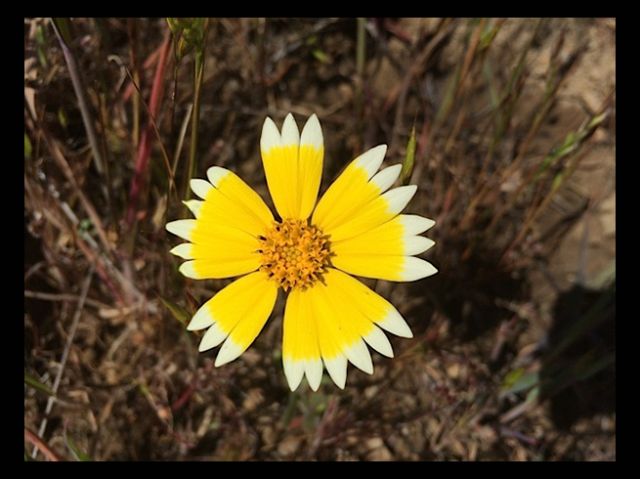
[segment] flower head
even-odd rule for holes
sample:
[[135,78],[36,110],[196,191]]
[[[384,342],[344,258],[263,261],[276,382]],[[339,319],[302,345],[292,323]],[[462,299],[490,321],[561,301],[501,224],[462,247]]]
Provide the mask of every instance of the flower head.
[[214,365],[219,366],[237,358],[252,344],[272,312],[280,288],[287,294],[284,317],[282,357],[285,374],[291,390],[295,390],[305,374],[311,389],[318,390],[324,366],[335,383],[344,389],[348,361],[369,374],[374,371],[367,345],[388,357],[393,357],[391,345],[382,330],[404,337],[413,337],[409,327],[395,308],[387,301],[351,275],[394,281],[414,281],[438,272],[431,264],[414,256],[428,250],[435,242],[419,235],[431,227],[435,221],[415,215],[400,214],[416,192],[416,185],[391,188],[400,173],[401,165],[395,165],[379,170],[386,151],[386,145],[374,147],[353,160],[316,203],[321,179],[324,151],[322,131],[316,115],[310,116],[300,135],[293,116],[289,113],[280,132],[269,117],[264,123],[260,147],[269,191],[280,219],[276,219],[259,195],[230,170],[214,166],[207,171],[208,180],[191,179],[191,189],[201,199],[185,202],[196,218],[173,221],[165,225],[168,231],[188,241],[173,248],[170,252],[187,260],[179,267],[183,275],[196,279],[241,277],[222,289],[196,312],[188,326],[189,330],[206,330],[198,348],[202,352],[222,344]]

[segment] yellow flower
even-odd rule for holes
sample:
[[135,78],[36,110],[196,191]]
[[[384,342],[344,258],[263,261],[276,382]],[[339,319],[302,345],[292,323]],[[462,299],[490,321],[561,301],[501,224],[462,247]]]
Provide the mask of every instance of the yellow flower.
[[352,161],[316,204],[321,179],[324,151],[322,130],[316,115],[310,116],[300,135],[293,116],[289,113],[280,132],[270,117],[264,122],[260,147],[269,191],[281,220],[277,221],[259,195],[230,170],[214,166],[207,171],[208,180],[191,179],[191,190],[202,199],[185,202],[196,218],[170,222],[166,226],[168,231],[188,241],[173,248],[172,253],[187,260],[179,267],[183,275],[196,279],[241,277],[224,288],[198,310],[188,326],[189,331],[207,329],[199,345],[200,352],[222,344],[214,365],[219,366],[237,358],[251,345],[272,313],[279,287],[287,294],[284,317],[282,354],[284,371],[291,390],[296,390],[304,374],[314,392],[319,386],[324,365],[335,384],[344,389],[348,361],[369,374],[374,371],[367,344],[388,358],[393,356],[392,348],[382,329],[402,337],[413,337],[409,327],[394,306],[351,275],[395,281],[414,281],[438,272],[430,263],[413,256],[429,249],[435,242],[419,235],[434,225],[433,220],[414,215],[399,214],[417,191],[415,185],[390,188],[399,176],[401,165],[393,165],[378,172],[386,151],[386,145],[375,146]]

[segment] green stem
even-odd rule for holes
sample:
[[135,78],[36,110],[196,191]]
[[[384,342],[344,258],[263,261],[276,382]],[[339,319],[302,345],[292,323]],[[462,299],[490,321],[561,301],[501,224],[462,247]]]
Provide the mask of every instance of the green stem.
[[200,103],[201,89],[203,82],[204,72],[205,49],[208,26],[208,18],[204,24],[204,32],[201,45],[196,50],[194,62],[194,87],[193,108],[192,112],[190,145],[188,169],[188,174],[185,180],[184,196],[185,200],[189,200],[191,193],[188,184],[189,180],[194,177],[197,167],[197,162],[196,157],[198,141],[198,131],[200,111]]
[[202,51],[196,52],[194,71],[194,95],[191,125],[190,148],[189,152],[188,173],[185,186],[185,200],[189,200],[191,192],[188,186],[188,181],[195,176],[197,161],[196,157],[198,141],[198,131],[200,111],[200,103],[201,87],[203,79],[204,65],[204,55]]

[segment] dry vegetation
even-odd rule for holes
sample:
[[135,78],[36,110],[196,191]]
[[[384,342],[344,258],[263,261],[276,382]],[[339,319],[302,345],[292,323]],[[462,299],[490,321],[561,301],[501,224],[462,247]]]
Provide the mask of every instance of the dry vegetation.
[[[25,19],[25,233],[24,391],[25,461],[38,445],[37,460],[615,460],[615,21],[610,19],[482,20],[386,19],[211,19],[205,23],[172,23],[173,37],[165,19],[59,19],[57,36],[50,19]],[[213,368],[213,353],[197,353],[198,335],[184,331],[184,319],[226,281],[190,281],[177,274],[178,261],[167,252],[176,242],[163,228],[167,220],[187,216],[181,204],[190,170],[201,177],[210,165],[234,169],[269,202],[258,150],[261,126],[267,114],[279,121],[291,110],[299,122],[315,111],[323,124],[326,146],[323,189],[354,156],[377,143],[389,143],[387,163],[406,162],[411,130],[415,128],[415,158],[404,179],[420,186],[409,210],[437,220],[429,235],[438,243],[427,255],[441,273],[410,285],[378,282],[374,288],[397,305],[415,332],[414,340],[394,339],[395,360],[375,355],[373,377],[351,368],[344,392],[327,382],[314,394],[305,385],[292,395],[287,388],[280,360],[282,303],[248,353],[225,367]],[[200,114],[197,129],[191,121],[193,108]]]

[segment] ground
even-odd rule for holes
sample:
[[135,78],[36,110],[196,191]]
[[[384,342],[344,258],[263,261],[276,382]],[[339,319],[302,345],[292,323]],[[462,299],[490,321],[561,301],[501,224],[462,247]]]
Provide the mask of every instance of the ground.
[[[440,270],[435,276],[411,284],[365,281],[397,306],[415,333],[413,339],[391,338],[395,359],[373,354],[375,372],[370,376],[350,366],[346,390],[338,390],[326,376],[316,394],[305,385],[292,394],[285,383],[280,353],[283,298],[258,339],[240,359],[218,369],[213,366],[215,352],[197,353],[198,334],[185,331],[184,320],[228,281],[190,281],[177,274],[178,261],[167,252],[177,243],[163,228],[166,221],[188,216],[179,202],[188,173],[196,53],[200,24],[190,24],[170,38],[166,19],[73,19],[67,40],[82,80],[90,118],[83,120],[64,51],[49,19],[25,19],[25,234],[24,391],[25,458],[115,460],[615,460],[615,21],[611,19],[209,19],[206,28],[195,172],[201,178],[210,165],[232,168],[270,203],[259,156],[259,135],[266,114],[280,122],[292,111],[300,125],[313,112],[321,119],[326,147],[322,192],[352,157],[381,142],[390,145],[385,164],[406,163],[404,181],[418,184],[418,193],[407,211],[437,220],[428,234],[437,244],[424,256]],[[414,126],[417,149],[412,167],[406,150]],[[95,131],[96,146],[87,135],[87,120]],[[170,171],[175,171],[175,190],[170,188]]]

